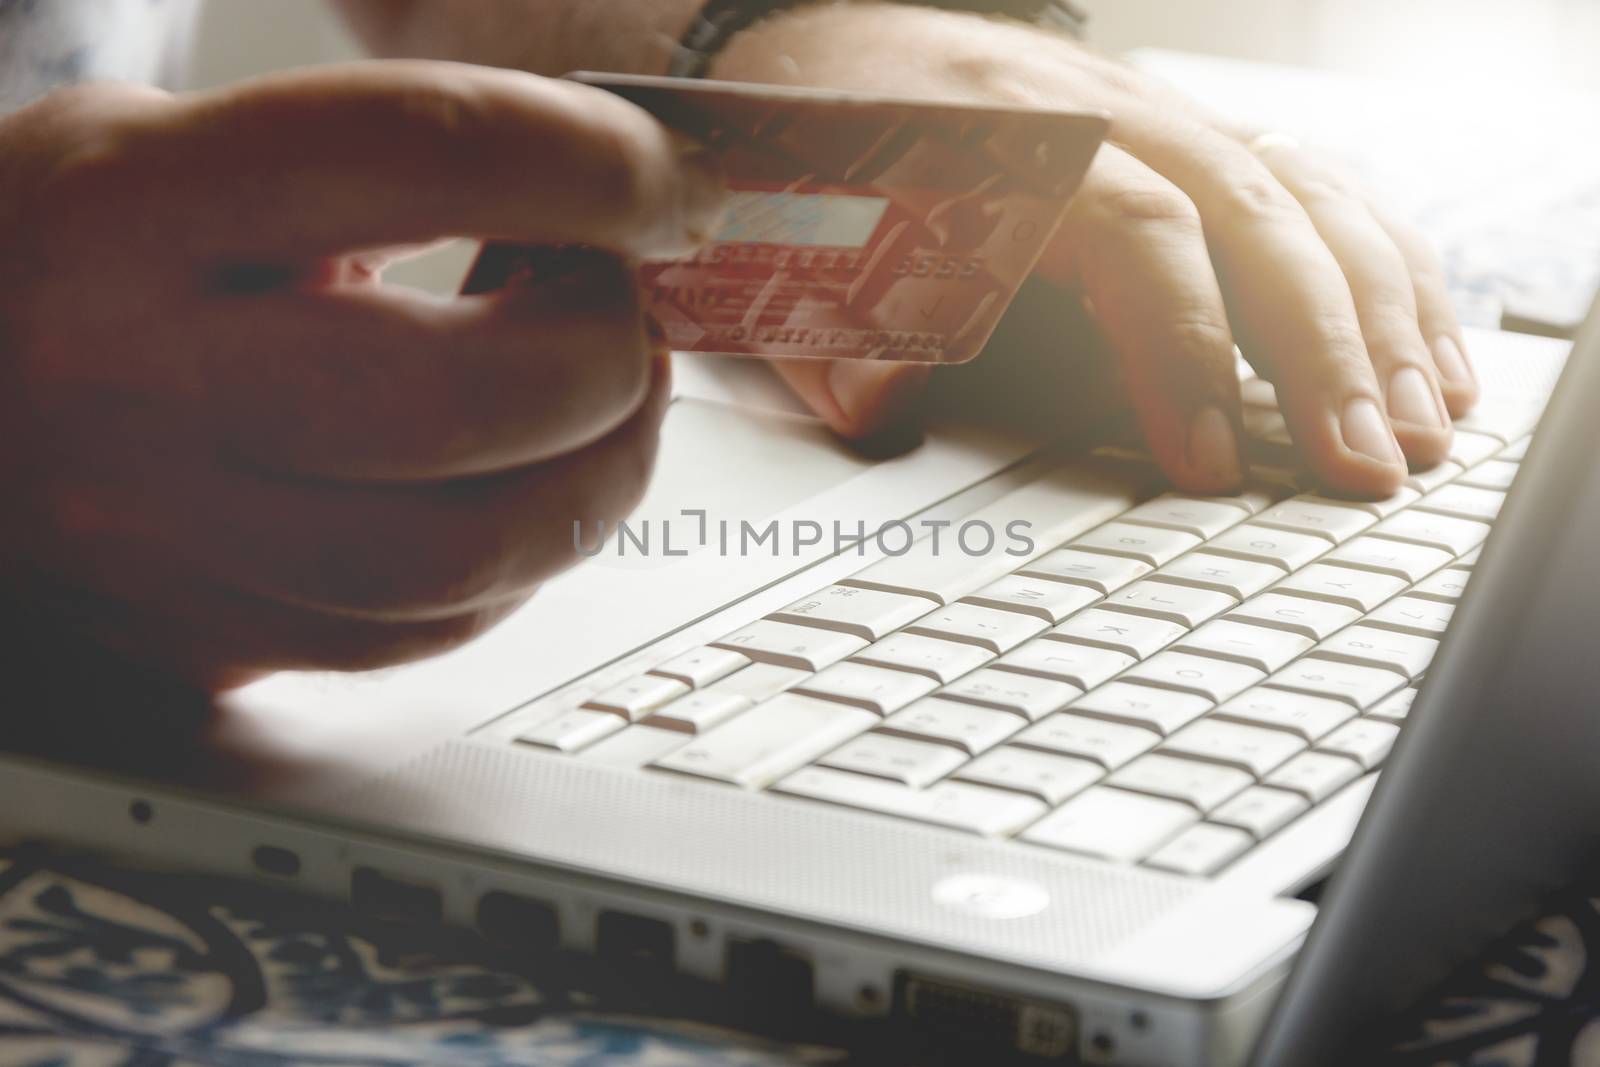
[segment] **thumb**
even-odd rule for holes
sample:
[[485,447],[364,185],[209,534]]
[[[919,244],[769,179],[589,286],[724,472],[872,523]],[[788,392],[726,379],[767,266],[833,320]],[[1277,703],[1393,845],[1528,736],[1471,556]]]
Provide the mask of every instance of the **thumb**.
[[834,431],[851,441],[865,441],[918,424],[922,414],[920,401],[932,369],[928,365],[894,362],[849,360],[792,359],[772,361],[775,371],[816,414],[823,418]]

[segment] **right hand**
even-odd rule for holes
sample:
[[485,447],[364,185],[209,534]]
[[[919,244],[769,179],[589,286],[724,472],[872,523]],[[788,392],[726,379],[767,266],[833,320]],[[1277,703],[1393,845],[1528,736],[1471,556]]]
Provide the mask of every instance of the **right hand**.
[[[721,204],[721,181],[647,114],[601,90],[517,73],[432,63],[367,63],[295,73],[186,97],[119,85],[64,90],[0,121],[0,606],[33,633],[60,633],[61,669],[84,669],[85,650],[105,650],[215,690],[277,668],[364,668],[436,651],[475,635],[574,559],[573,522],[616,521],[635,505],[647,481],[666,400],[665,356],[643,327],[630,258],[687,252],[701,240]],[[387,251],[454,236],[591,246],[565,279],[448,301],[376,282]]]

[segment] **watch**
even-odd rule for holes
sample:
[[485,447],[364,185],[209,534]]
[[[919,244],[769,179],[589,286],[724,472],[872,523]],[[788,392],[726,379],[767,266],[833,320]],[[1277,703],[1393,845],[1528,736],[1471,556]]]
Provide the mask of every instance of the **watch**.
[[[801,6],[809,0],[707,0],[682,38],[669,65],[668,74],[675,77],[704,78],[714,59],[738,33],[773,15]],[[917,5],[955,11],[1003,16],[1081,37],[1088,17],[1073,0],[909,0]]]

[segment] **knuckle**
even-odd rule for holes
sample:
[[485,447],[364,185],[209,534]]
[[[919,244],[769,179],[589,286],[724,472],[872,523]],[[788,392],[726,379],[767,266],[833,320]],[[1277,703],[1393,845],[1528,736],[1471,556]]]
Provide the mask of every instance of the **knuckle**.
[[1183,192],[1174,186],[1155,185],[1115,186],[1101,195],[1101,206],[1107,216],[1118,223],[1138,225],[1152,224],[1198,232],[1201,228],[1201,217],[1197,207]]
[[1247,176],[1233,183],[1228,190],[1229,213],[1237,219],[1249,222],[1305,221],[1304,208],[1285,187],[1262,168]]

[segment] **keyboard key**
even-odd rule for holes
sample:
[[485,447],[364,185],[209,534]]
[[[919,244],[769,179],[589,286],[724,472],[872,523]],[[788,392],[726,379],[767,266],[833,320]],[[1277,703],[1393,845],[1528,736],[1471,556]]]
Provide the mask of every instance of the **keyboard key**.
[[1285,489],[1280,486],[1254,477],[1254,471],[1251,478],[1240,492],[1228,495],[1206,496],[1206,500],[1229,505],[1244,511],[1248,517],[1265,510],[1292,494],[1292,490]]
[[1379,721],[1398,725],[1404,722],[1408,716],[1417,694],[1417,688],[1407,688],[1392,695],[1379,703],[1367,713],[1368,717]]
[[1266,679],[1266,672],[1240,663],[1174,651],[1161,652],[1126,671],[1121,677],[1124,681],[1199,695],[1214,702],[1220,702]]
[[1438,650],[1439,642],[1429,637],[1362,626],[1352,626],[1321,643],[1309,656],[1314,658],[1371,666],[1395,671],[1410,680],[1422,675]]
[[1497,458],[1480,464],[1459,479],[1459,485],[1502,492],[1509,490],[1520,468],[1520,464]]
[[709,689],[691,693],[662,706],[644,721],[654,727],[686,733],[700,733],[753,707],[756,701],[740,694]]
[[1117,681],[1100,687],[1070,706],[1068,710],[1081,714],[1100,716],[1158,732],[1163,735],[1170,734],[1211,709],[1215,702],[1208,697]]
[[927,598],[840,585],[834,585],[772,614],[769,618],[779,622],[823,628],[853,635],[867,641],[877,640],[934,609],[937,605]]
[[1065,681],[1087,691],[1094,688],[1136,662],[1132,657],[1107,649],[1048,639],[1040,639],[1024,645],[1000,658],[994,665],[999,669],[1012,671]]
[[1021,575],[1080,585],[1092,590],[1103,596],[1152,571],[1152,566],[1134,559],[1085,552],[1069,548],[1052,551],[1019,569]]
[[1322,494],[1306,494],[1299,499],[1304,503],[1356,509],[1376,518],[1386,517],[1411,505],[1420,498],[1421,493],[1408,487],[1403,487],[1387,498],[1375,500],[1339,497]]
[[1233,795],[1253,784],[1255,779],[1247,772],[1234,768],[1164,755],[1158,751],[1141,757],[1112,773],[1106,784],[1138,792],[1155,795],[1184,802],[1203,812],[1211,810]]
[[715,647],[731,649],[759,662],[816,672],[865,648],[868,642],[852,635],[764,619],[760,619],[712,643]]
[[883,732],[943,743],[974,755],[981,753],[1001,743],[1024,727],[1025,723],[1021,717],[999,710],[929,697],[884,720],[879,729]]
[[1117,861],[1136,861],[1197,820],[1194,810],[1181,803],[1103,787],[1094,787],[1080,794],[1023,832],[1021,839],[1030,843]]
[[944,777],[967,761],[967,754],[951,746],[881,734],[871,733],[852,739],[818,761],[819,765],[892,780],[916,788],[923,788]]
[[1520,463],[1526,456],[1528,448],[1531,443],[1531,436],[1527,436],[1510,444],[1499,452],[1497,458],[1504,461]]
[[1242,521],[1244,517],[1238,508],[1219,502],[1174,494],[1166,494],[1139,506],[1122,515],[1120,521],[1164,528],[1191,534],[1202,539],[1207,539]]
[[947,684],[990,661],[993,657],[992,653],[976,646],[912,634],[901,633],[891,635],[859,652],[852,659],[857,662],[924,675],[942,684]]
[[1485,402],[1480,402],[1471,412],[1455,420],[1455,428],[1492,437],[1503,445],[1522,439],[1536,427],[1542,414],[1542,405],[1527,403],[1502,403],[1494,397]]
[[1385,761],[1399,734],[1399,728],[1392,724],[1367,718],[1363,718],[1351,722],[1318,742],[1316,750],[1355,759],[1365,770],[1375,770]]
[[647,722],[622,729],[583,749],[576,757],[579,761],[618,769],[638,770],[689,742],[689,736],[682,732],[657,728]]
[[1099,553],[1132,559],[1157,568],[1201,543],[1201,539],[1186,533],[1120,522],[1109,522],[1078,538],[1066,547],[1085,552]]
[[1240,384],[1241,403],[1247,407],[1258,407],[1276,410],[1278,406],[1275,388],[1271,383],[1257,376],[1251,376],[1242,380]]
[[1264,672],[1275,671],[1315,645],[1312,639],[1296,633],[1224,619],[1208,623],[1175,643],[1174,650],[1204,656],[1219,658],[1241,663]]
[[1455,604],[1409,596],[1402,596],[1390,601],[1363,619],[1366,625],[1424,637],[1439,637],[1446,631],[1455,611]]
[[1295,498],[1277,505],[1258,516],[1252,523],[1260,526],[1315,536],[1335,545],[1346,540],[1373,524],[1375,517],[1357,509]]
[[617,714],[607,711],[578,708],[557,713],[518,735],[516,740],[523,743],[552,749],[565,753],[575,752],[625,727],[628,721]]
[[1264,839],[1309,809],[1310,805],[1303,796],[1289,791],[1257,785],[1248,789],[1221,805],[1207,817],[1211,822],[1242,829],[1258,840]]
[[1228,620],[1281,629],[1319,640],[1359,619],[1362,613],[1356,609],[1338,604],[1279,593],[1265,593],[1245,602],[1224,616]]
[[934,679],[918,674],[879,667],[847,660],[834,665],[794,687],[794,692],[862,707],[881,716],[891,714],[933,691],[939,685]]
[[652,669],[649,673],[677,680],[691,687],[700,688],[719,680],[750,664],[752,660],[737,652],[709,647],[700,647],[685,652]]
[[614,685],[584,702],[584,707],[614,713],[632,721],[640,719],[656,708],[689,692],[689,686],[675,679],[648,675],[642,675]]
[[871,712],[842,705],[784,693],[698,736],[689,744],[654,762],[655,767],[713,779],[750,789],[764,788],[879,722]]
[[1336,563],[1343,567],[1372,571],[1401,579],[1409,583],[1416,582],[1451,562],[1454,556],[1440,550],[1388,539],[1364,536],[1358,537],[1335,549],[1322,559],[1322,563]]
[[1498,515],[1505,501],[1505,492],[1477,487],[1457,483],[1440,488],[1422,498],[1416,505],[1419,510],[1484,522],[1492,522]]
[[1470,574],[1469,570],[1457,567],[1446,569],[1437,573],[1420,583],[1408,592],[1408,596],[1433,600],[1449,604],[1455,603],[1464,593]]
[[958,782],[940,782],[925,790],[915,790],[900,784],[826,768],[810,767],[795,773],[778,784],[776,792],[943,826],[991,837],[1009,836],[1047,811],[1041,802],[1029,796]]
[[1186,626],[1168,620],[1091,608],[1079,613],[1043,635],[1046,639],[1058,640],[1104,648],[1138,659],[1154,654],[1188,631]]
[[1461,475],[1464,469],[1460,464],[1445,461],[1427,470],[1411,473],[1404,483],[1406,487],[1420,493],[1428,493],[1452,481]]
[[1469,468],[1484,460],[1494,456],[1502,450],[1502,442],[1491,436],[1457,429],[1453,436],[1449,456],[1451,460]]
[[1241,694],[1220,706],[1215,713],[1218,719],[1235,720],[1289,732],[1309,742],[1322,737],[1355,716],[1356,711],[1347,704],[1333,699],[1285,690],[1258,687]]
[[1000,709],[1021,715],[1032,722],[1062,708],[1083,695],[1084,690],[1068,682],[984,667],[939,690],[939,697]]
[[1311,535],[1246,524],[1232,529],[1205,544],[1205,552],[1273,565],[1287,571],[1298,569],[1327,552],[1330,546],[1325,539]]
[[1252,837],[1244,831],[1226,826],[1199,824],[1184,831],[1145,860],[1146,866],[1192,876],[1201,877],[1213,875],[1248,850],[1254,843]]
[[1166,740],[1159,748],[1159,752],[1237,767],[1258,779],[1307,747],[1306,741],[1288,732],[1208,718],[1192,723]]
[[1053,807],[1094,784],[1105,775],[1105,769],[1094,762],[1007,745],[980,756],[959,770],[954,777],[958,779],[1029,794],[1037,797]]
[[1481,555],[1482,549],[1481,545],[1461,555],[1456,561],[1455,566],[1461,568],[1470,570],[1475,567]]
[[1478,546],[1487,536],[1490,527],[1485,523],[1414,510],[1401,513],[1383,521],[1373,531],[1374,535],[1436,548],[1459,556]]
[[1405,683],[1404,677],[1394,671],[1322,659],[1305,659],[1295,663],[1268,678],[1268,686],[1339,699],[1360,711],[1370,707]]
[[1215,591],[1171,584],[1151,578],[1133,584],[1107,597],[1102,606],[1105,610],[1132,613],[1170,621],[1191,628],[1236,605],[1237,601],[1234,597]]
[[1318,562],[1286,578],[1273,588],[1273,592],[1329,602],[1366,612],[1403,590],[1409,583],[1404,579],[1389,575]]
[[1270,564],[1211,554],[1202,550],[1190,553],[1175,560],[1156,573],[1155,580],[1210,590],[1241,600],[1260,592],[1282,577],[1282,569]]
[[760,703],[810,677],[812,672],[806,670],[763,663],[755,663],[711,684],[705,691],[714,693],[737,694],[748,698],[754,703]]
[[1042,619],[965,603],[959,603],[936,610],[905,629],[907,633],[944,639],[974,645],[997,654],[1006,652],[1046,629],[1049,624]]
[[1108,769],[1114,769],[1155,746],[1160,739],[1159,735],[1143,728],[1066,713],[1049,716],[1011,739],[1011,744],[1065,754],[1091,760]]
[[[978,510],[963,521],[985,522],[999,534],[1014,522],[1028,522],[1029,535],[1041,546],[1057,545],[1123,512],[1139,501],[1144,478],[1114,465],[1085,460],[1063,465]],[[903,555],[883,559],[845,580],[843,584],[930,597],[940,604],[948,604],[1017,568],[1019,560],[1005,551],[1011,544],[1002,536],[997,536],[994,550],[972,557],[955,544],[955,530],[944,530],[936,548],[932,536],[922,538]]]
[[1361,776],[1362,770],[1358,763],[1346,757],[1317,752],[1308,752],[1295,757],[1268,777],[1266,784],[1294,792],[1314,804],[1320,803],[1344,786]]
[[964,603],[1028,615],[1052,624],[1058,623],[1075,612],[1101,599],[1100,594],[1084,586],[1016,575],[1008,575],[962,599]]

